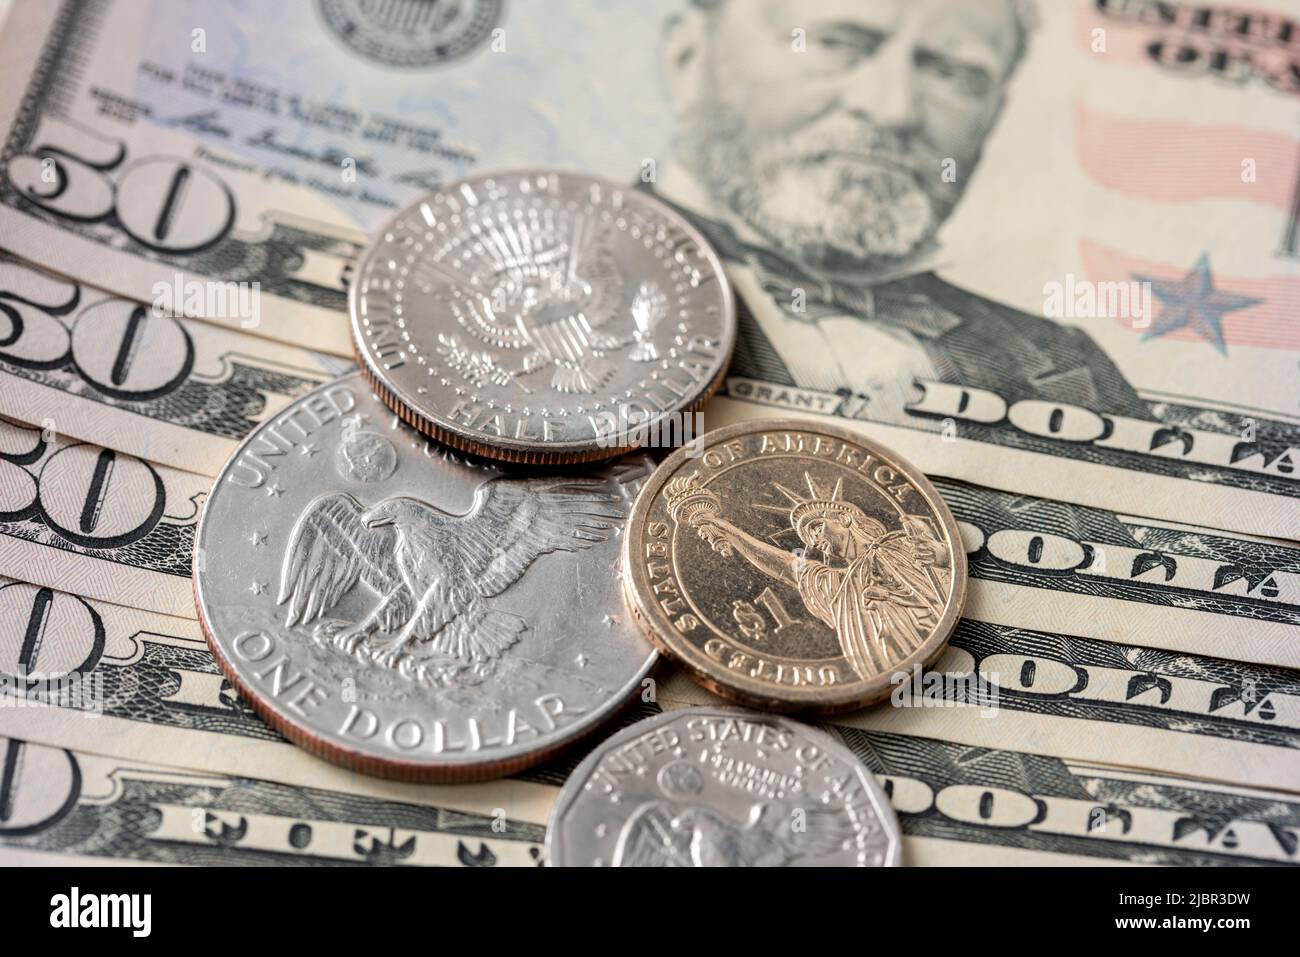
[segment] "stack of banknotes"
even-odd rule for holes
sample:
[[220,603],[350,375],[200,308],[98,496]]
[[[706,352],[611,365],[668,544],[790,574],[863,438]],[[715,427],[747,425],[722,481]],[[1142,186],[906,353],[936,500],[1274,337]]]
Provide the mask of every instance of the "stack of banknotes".
[[[419,193],[472,174],[521,167],[569,168],[644,188],[688,216],[721,254],[739,302],[739,341],[728,378],[702,412],[705,428],[775,414],[848,425],[900,452],[931,476],[957,518],[969,559],[969,602],[937,673],[982,678],[980,699],[914,693],[821,723],[876,775],[896,807],[908,864],[1300,863],[1300,23],[1284,0],[1237,6],[1145,0],[762,0],[367,3],[351,0],[265,4],[186,0],[13,0],[0,27],[0,798],[0,861],[538,865],[550,807],[581,752],[494,783],[436,786],[397,783],[341,770],[290,744],[252,713],[216,667],[197,623],[191,581],[195,529],[213,478],[242,438],[300,395],[354,367],[346,311],[350,269],[375,228]],[[713,699],[667,666],[623,721]]]

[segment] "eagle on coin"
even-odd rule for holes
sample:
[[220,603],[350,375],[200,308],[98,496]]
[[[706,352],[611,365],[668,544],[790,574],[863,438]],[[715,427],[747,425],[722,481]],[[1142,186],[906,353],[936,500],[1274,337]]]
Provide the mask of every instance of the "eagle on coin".
[[652,281],[641,282],[633,291],[619,269],[606,230],[581,215],[562,229],[522,235],[511,223],[488,225],[482,242],[456,261],[459,280],[453,286],[449,305],[460,326],[491,349],[482,351],[460,342],[455,336],[441,335],[437,351],[450,365],[479,387],[488,382],[501,386],[513,383],[527,393],[534,391],[523,378],[549,372],[549,387],[563,394],[593,394],[608,385],[618,368],[612,353],[628,348],[627,358],[641,364],[660,359],[653,335],[671,308],[667,295]]
[[[442,656],[470,664],[493,660],[517,642],[529,624],[519,616],[491,609],[484,600],[506,591],[541,554],[583,550],[607,539],[612,529],[626,517],[620,498],[599,481],[494,478],[479,486],[469,510],[462,514],[449,513],[413,497],[391,497],[367,509],[349,493],[326,494],[311,504],[296,524],[285,555],[277,601],[288,605],[285,624],[290,627],[318,622],[316,628],[348,654],[364,643],[379,662],[393,668],[404,658]],[[319,621],[361,582],[379,598],[376,604],[353,624]]]
[[790,818],[764,804],[752,805],[743,821],[706,806],[655,800],[640,806],[623,827],[616,845],[612,865],[619,867],[782,867],[851,847],[855,840],[853,826],[846,812],[835,808],[812,807],[805,809],[805,826],[801,831],[790,828]]

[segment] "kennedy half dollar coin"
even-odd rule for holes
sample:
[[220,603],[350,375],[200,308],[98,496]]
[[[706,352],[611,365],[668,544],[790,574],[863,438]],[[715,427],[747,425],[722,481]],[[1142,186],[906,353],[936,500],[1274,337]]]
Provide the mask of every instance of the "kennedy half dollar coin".
[[685,417],[718,388],[736,339],[733,298],[717,254],[684,218],[645,191],[581,175],[538,170],[478,176],[426,195],[397,214],[381,231],[360,262],[350,289],[352,332],[361,367],[382,399],[409,424],[457,448],[497,459],[533,463],[574,462],[608,458],[643,444],[678,444],[694,434]]

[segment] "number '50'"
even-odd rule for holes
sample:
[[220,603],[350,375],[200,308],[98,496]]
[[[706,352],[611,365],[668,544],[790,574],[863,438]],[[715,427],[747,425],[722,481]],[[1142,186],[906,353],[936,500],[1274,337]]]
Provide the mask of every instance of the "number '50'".
[[131,238],[152,249],[175,253],[190,253],[206,247],[225,236],[233,223],[235,206],[231,191],[209,171],[176,157],[152,156],[127,163],[125,143],[69,122],[44,116],[29,144],[29,152],[12,157],[7,168],[10,180],[29,201],[62,218],[86,223],[114,219]]
[[[108,296],[77,309],[82,291],[74,284],[43,276],[18,263],[0,261],[0,362],[32,370],[68,369],[101,394],[123,402],[142,402],[164,397],[184,384],[195,362],[194,344],[187,330],[173,317],[140,304]],[[60,317],[77,310],[70,329]]]
[[[118,548],[142,539],[157,525],[165,507],[166,491],[160,475],[147,463],[128,455],[86,444],[63,447],[48,457],[38,470],[13,460],[18,456],[0,457],[0,522],[16,522],[34,518],[43,521],[48,528],[69,543],[86,548]],[[40,458],[45,446],[43,439],[35,453],[21,458]]]

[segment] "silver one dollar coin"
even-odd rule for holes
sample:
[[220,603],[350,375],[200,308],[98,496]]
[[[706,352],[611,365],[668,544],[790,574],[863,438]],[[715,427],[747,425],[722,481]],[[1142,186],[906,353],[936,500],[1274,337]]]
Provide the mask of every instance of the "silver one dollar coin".
[[416,428],[460,449],[499,459],[537,464],[605,459],[639,446],[680,444],[695,434],[687,415],[718,388],[735,342],[734,302],[719,257],[686,219],[644,191],[581,175],[546,171],[521,171],[472,178],[426,195],[397,214],[380,232],[358,265],[350,290],[352,333],[361,366],[385,402]]
[[823,733],[786,718],[737,709],[707,707],[671,711],[636,723],[598,745],[569,778],[554,806],[545,841],[546,860],[552,866],[895,866],[901,863],[901,829],[890,802],[874,778],[847,748]]
[[564,476],[510,475],[438,445],[398,421],[355,373],[311,392],[268,420],[242,444],[217,478],[198,529],[194,577],[199,615],[215,657],[233,684],[255,710],[289,738],[313,752],[355,769],[405,780],[474,780],[504,774],[538,762],[602,722],[638,692],[657,657],[624,610],[617,573],[619,536],[637,489],[650,469],[644,455]]

